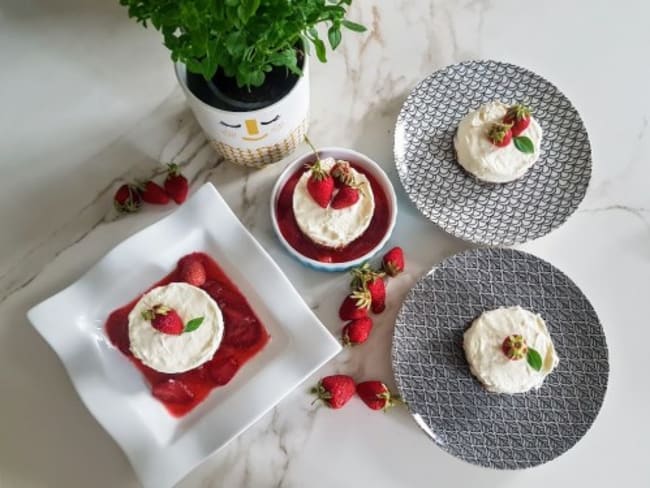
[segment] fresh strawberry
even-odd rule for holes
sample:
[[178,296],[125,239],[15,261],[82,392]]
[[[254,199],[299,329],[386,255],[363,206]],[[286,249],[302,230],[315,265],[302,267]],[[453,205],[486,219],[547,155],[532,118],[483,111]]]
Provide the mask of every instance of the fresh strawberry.
[[333,375],[322,378],[318,385],[312,389],[312,393],[317,395],[317,399],[323,400],[328,406],[334,409],[339,409],[345,405],[355,393],[355,385],[354,381],[350,376],[344,375]]
[[332,209],[341,209],[349,207],[357,203],[360,197],[359,188],[351,186],[343,184],[340,188],[332,200],[331,205]]
[[372,301],[369,291],[364,289],[362,290],[355,290],[345,298],[339,310],[339,315],[342,320],[353,320],[366,317]]
[[387,252],[384,256],[382,260],[382,268],[389,276],[393,277],[401,273],[404,269],[404,257],[403,250],[399,247],[394,247]]
[[368,381],[357,384],[356,389],[357,393],[364,403],[370,408],[374,410],[378,410],[382,409],[386,411],[397,403],[402,401],[400,397],[391,393],[384,383],[377,381]]
[[531,110],[523,104],[515,104],[509,108],[506,114],[503,118],[503,123],[512,125],[511,132],[513,137],[517,137],[526,130],[530,123]]
[[331,169],[330,173],[334,179],[335,186],[338,188],[342,187],[344,185],[353,186],[355,182],[354,176],[349,162],[342,160],[338,160]]
[[168,379],[157,384],[152,387],[152,395],[162,401],[168,403],[188,403],[192,401],[194,397],[193,393],[186,384],[179,380],[171,378],[173,379]]
[[141,207],[142,203],[142,199],[136,186],[127,183],[120,186],[114,196],[114,206],[117,211],[121,213],[132,213],[138,211]]
[[183,333],[185,327],[183,321],[175,310],[169,307],[162,305],[154,305],[156,306],[142,312],[142,318],[145,320],[150,321],[154,328],[166,334],[179,335]]
[[167,193],[177,204],[181,204],[186,200],[189,188],[187,177],[181,174],[179,166],[173,163],[168,165],[168,173],[164,183],[164,188]]
[[323,208],[327,208],[334,192],[334,180],[330,174],[322,168],[320,159],[318,159],[310,167],[310,173],[311,173],[307,182],[307,188],[310,194],[317,204]]
[[342,328],[342,341],[345,346],[354,346],[365,342],[369,336],[373,326],[372,320],[368,317],[352,320]]
[[502,344],[502,352],[511,360],[519,360],[525,358],[528,351],[528,348],[524,339],[521,335],[510,335],[505,338]]
[[373,270],[367,262],[362,265],[352,270],[353,278],[351,282],[351,290],[367,290],[371,298],[371,308],[373,313],[380,314],[385,308],[386,290],[383,278],[386,273]]
[[166,205],[169,201],[169,197],[163,188],[160,185],[150,180],[140,184],[140,192],[143,200],[148,203],[159,205]]
[[513,124],[508,124],[496,122],[497,123],[493,123],[488,132],[487,136],[490,142],[494,145],[498,147],[503,147],[507,146],[511,142],[513,134],[511,129]]
[[206,281],[206,270],[201,260],[192,254],[183,258],[179,262],[179,274],[181,280],[194,286],[201,287]]

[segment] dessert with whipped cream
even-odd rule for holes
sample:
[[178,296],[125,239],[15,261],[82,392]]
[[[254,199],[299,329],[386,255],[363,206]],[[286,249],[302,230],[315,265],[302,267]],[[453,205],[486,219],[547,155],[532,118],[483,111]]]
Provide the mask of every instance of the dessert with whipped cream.
[[317,202],[308,189],[308,183],[312,176],[311,171],[304,172],[298,181],[293,194],[293,210],[299,229],[312,241],[322,246],[333,248],[340,248],[359,238],[369,226],[375,210],[375,202],[368,178],[363,174],[351,167],[347,161],[337,160],[330,157],[319,161],[320,168],[326,172],[331,172],[335,165],[343,167],[351,186],[357,193],[357,199],[349,205],[337,208],[336,199],[344,187],[340,187],[332,192],[330,205],[323,207]]
[[350,261],[365,255],[377,246],[389,230],[391,213],[388,198],[382,186],[367,168],[355,162],[331,157],[321,158],[314,148],[314,159],[309,163],[296,169],[280,190],[275,205],[275,217],[279,231],[291,247],[304,256],[321,262],[334,263]]
[[542,139],[542,128],[532,116],[529,108],[520,104],[509,106],[499,101],[494,101],[483,105],[465,116],[461,121],[454,139],[454,143],[458,162],[465,170],[480,180],[493,183],[506,183],[520,178],[536,163],[540,156]]
[[484,312],[476,319],[464,334],[463,347],[472,373],[489,392],[511,394],[522,393],[541,387],[545,379],[557,365],[559,360],[545,322],[540,315],[518,306],[502,307]]
[[185,415],[205,399],[212,389],[228,384],[244,364],[255,356],[268,342],[269,336],[244,296],[212,258],[202,253],[192,253],[180,259],[174,270],[135,300],[111,313],[105,327],[110,342],[126,356],[145,378],[151,389],[151,393],[174,416]]
[[[222,313],[216,302],[201,288],[185,283],[172,283],[152,289],[143,295],[128,316],[130,349],[133,355],[149,367],[164,373],[178,373],[187,371],[203,364],[213,356],[221,342],[224,327]],[[157,329],[154,325],[156,316],[169,317],[173,312],[177,314],[182,325],[179,334]],[[196,329],[191,326],[198,322]]]

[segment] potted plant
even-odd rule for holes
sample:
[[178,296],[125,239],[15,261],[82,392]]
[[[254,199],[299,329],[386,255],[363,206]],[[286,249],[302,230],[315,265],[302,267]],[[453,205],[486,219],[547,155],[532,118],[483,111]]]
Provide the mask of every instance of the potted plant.
[[212,145],[227,159],[241,165],[260,167],[278,161],[290,153],[303,139],[308,127],[309,100],[308,63],[310,44],[320,62],[326,62],[326,46],[315,26],[325,23],[330,47],[334,50],[341,43],[341,28],[363,33],[365,27],[344,18],[353,0],[121,0],[121,4],[128,7],[128,14],[145,26],[149,24],[160,31],[175,63],[176,73],[190,106]]

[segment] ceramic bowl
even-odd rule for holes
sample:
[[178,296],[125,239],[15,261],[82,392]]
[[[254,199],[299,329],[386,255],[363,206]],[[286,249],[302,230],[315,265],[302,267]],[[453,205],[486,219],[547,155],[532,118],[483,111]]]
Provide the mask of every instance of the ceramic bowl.
[[277,220],[276,209],[279,196],[286,183],[297,170],[314,160],[314,154],[310,151],[288,164],[277,180],[272,192],[270,205],[273,227],[278,238],[287,251],[300,262],[307,267],[321,271],[336,272],[344,271],[361,264],[371,258],[384,247],[391,236],[396,222],[397,208],[397,202],[393,185],[384,171],[377,163],[365,155],[350,149],[339,147],[325,147],[317,150],[321,160],[330,157],[337,159],[347,160],[361,167],[373,176],[381,186],[387,198],[390,210],[388,230],[379,243],[367,253],[352,260],[341,262],[322,262],[303,255],[291,246],[280,231]]

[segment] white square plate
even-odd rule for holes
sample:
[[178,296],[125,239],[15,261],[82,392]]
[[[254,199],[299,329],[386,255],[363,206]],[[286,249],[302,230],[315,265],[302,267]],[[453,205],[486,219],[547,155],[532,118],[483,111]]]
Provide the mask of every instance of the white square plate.
[[[173,485],[204,459],[249,427],[317,369],[340,351],[341,347],[307,306],[277,265],[239,221],[213,186],[207,183],[174,213],[132,236],[114,248],[74,284],[28,311],[29,320],[60,357],[81,399],[99,422],[123,449],[143,485],[159,488]],[[242,292],[270,334],[271,342],[242,368],[228,385],[216,389],[196,408],[180,419],[172,417],[158,400],[153,397],[141,374],[109,341],[105,333],[104,324],[110,312],[128,302],[171,271],[180,257],[193,251],[203,251],[213,257]]]

